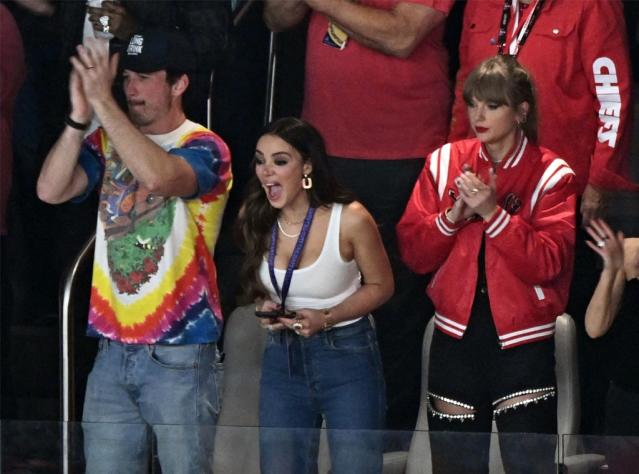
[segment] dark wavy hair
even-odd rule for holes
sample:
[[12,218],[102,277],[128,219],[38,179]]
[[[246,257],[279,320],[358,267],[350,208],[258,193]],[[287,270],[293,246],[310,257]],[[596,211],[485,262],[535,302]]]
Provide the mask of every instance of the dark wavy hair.
[[[270,232],[279,214],[279,210],[271,206],[259,181],[254,174],[247,185],[245,198],[236,225],[236,235],[245,256],[241,271],[241,278],[244,295],[252,300],[266,296],[267,293],[259,278],[258,272],[270,241]],[[313,184],[312,188],[307,190],[310,206],[318,208],[336,203],[349,203],[354,201],[354,196],[340,185],[332,174],[328,161],[323,138],[314,127],[302,119],[291,117],[285,117],[268,124],[260,136],[273,135],[283,140],[299,152],[304,163],[309,162],[312,166],[311,176]],[[255,170],[255,160],[250,166]]]
[[505,105],[516,109],[524,102],[529,103],[529,109],[526,115],[526,120],[520,124],[522,130],[529,140],[536,143],[538,134],[537,126],[538,118],[535,89],[531,75],[514,57],[507,55],[497,55],[486,60],[473,70],[464,83],[463,97],[467,105],[472,104],[473,99]]

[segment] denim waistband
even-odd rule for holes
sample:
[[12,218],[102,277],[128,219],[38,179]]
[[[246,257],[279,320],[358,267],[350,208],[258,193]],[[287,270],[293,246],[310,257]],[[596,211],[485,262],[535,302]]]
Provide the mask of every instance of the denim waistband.
[[310,342],[316,340],[328,338],[330,336],[336,336],[338,335],[344,337],[352,334],[356,334],[366,329],[374,329],[368,316],[364,316],[355,322],[345,326],[333,327],[326,330],[320,331],[309,337],[297,334],[292,330],[287,329],[278,331],[274,331],[270,333],[273,338],[277,340],[282,344],[288,341],[297,340]]
[[136,349],[139,348],[150,348],[155,346],[170,347],[202,346],[212,345],[216,345],[216,342],[209,342],[186,344],[173,344],[151,343],[127,343],[120,341],[111,339],[104,337],[100,337],[98,343],[100,347],[108,347],[111,345],[115,345],[124,348]]
[[342,326],[334,326],[327,329],[316,334],[316,335],[320,335],[324,332],[328,332],[329,331],[334,334],[346,335],[350,333],[355,333],[359,332],[363,328],[372,328],[372,325],[369,319],[369,316],[363,316],[354,322],[350,324]]
[[289,376],[292,376],[296,365],[294,362],[294,353],[299,353],[312,347],[332,345],[333,341],[338,338],[341,339],[366,333],[375,330],[368,316],[360,319],[353,323],[346,326],[334,327],[329,330],[320,331],[310,337],[306,337],[297,334],[291,330],[287,330],[273,331],[268,334],[272,342],[278,345],[286,348],[288,363],[288,368]]

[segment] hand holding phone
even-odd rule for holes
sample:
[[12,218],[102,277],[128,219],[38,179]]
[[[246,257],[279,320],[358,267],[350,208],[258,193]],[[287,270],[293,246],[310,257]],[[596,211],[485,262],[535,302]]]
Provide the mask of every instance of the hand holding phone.
[[274,319],[278,317],[280,313],[280,310],[278,309],[261,311],[256,309],[255,312],[255,316],[259,318],[265,318]]
[[286,318],[291,319],[295,318],[296,314],[295,312],[284,312],[280,309],[269,310],[263,311],[255,309],[255,316],[259,318],[267,318],[271,319],[282,318]]

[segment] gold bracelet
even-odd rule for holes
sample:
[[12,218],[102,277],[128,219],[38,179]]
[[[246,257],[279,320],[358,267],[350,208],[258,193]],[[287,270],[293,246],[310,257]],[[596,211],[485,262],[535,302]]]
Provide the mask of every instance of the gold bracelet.
[[332,316],[330,310],[328,309],[323,311],[323,315],[324,313],[324,319],[323,330],[327,330],[333,327],[334,324],[332,320]]

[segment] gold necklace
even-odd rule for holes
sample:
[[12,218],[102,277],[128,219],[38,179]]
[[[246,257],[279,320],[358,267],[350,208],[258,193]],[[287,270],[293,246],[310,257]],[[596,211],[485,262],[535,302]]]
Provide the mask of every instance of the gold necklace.
[[280,221],[279,217],[277,220],[277,224],[280,231],[285,237],[292,238],[296,238],[300,235],[301,231],[301,230],[295,234],[290,234],[285,231],[282,226],[280,222]]
[[301,218],[303,219],[297,221],[293,221],[288,219],[284,216],[282,215],[281,217],[284,222],[288,225],[298,225],[303,223],[304,222],[304,218]]

